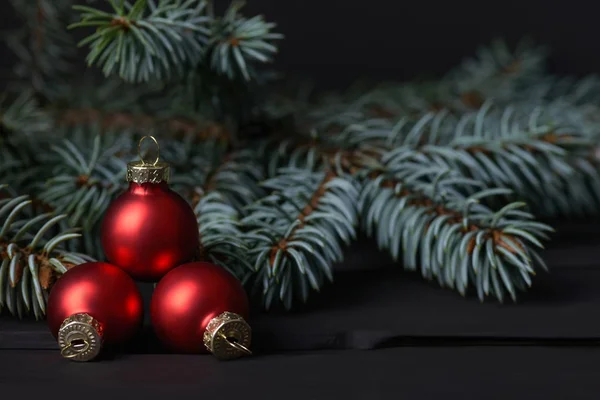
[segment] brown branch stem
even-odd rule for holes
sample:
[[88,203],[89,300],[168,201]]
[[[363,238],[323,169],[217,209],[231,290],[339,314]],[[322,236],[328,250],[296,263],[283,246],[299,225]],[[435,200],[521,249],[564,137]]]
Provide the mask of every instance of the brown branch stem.
[[[463,216],[460,212],[448,208],[441,204],[436,203],[419,192],[405,189],[396,194],[398,198],[411,196],[416,197],[409,201],[407,205],[428,208],[427,214],[440,216],[445,215],[451,216],[447,223],[452,224],[463,224]],[[500,230],[475,224],[471,222],[466,228],[462,226],[461,230],[464,234],[474,231],[486,231],[485,238],[493,238],[495,245],[502,247],[514,254],[517,252],[507,243],[510,242],[523,250],[523,247],[520,241],[512,235],[504,233]],[[392,179],[388,179],[381,182],[381,187],[392,189],[402,182]],[[470,241],[467,247],[468,255],[473,252],[476,243],[476,239],[474,236]],[[372,179],[376,178],[379,174],[378,173],[371,176]],[[425,229],[425,234],[429,228],[429,224]]]
[[[17,266],[15,282],[11,282],[11,287],[15,287],[20,282],[24,270],[26,261],[31,254],[34,254],[35,261],[39,266],[38,279],[42,288],[45,289],[49,289],[58,277],[58,273],[51,267],[48,256],[44,254],[36,253],[29,247],[21,248],[20,246],[17,251],[23,255],[22,260]],[[0,253],[0,260],[4,260],[9,258],[7,250],[8,247],[12,242],[0,240],[0,249],[4,249]],[[61,261],[68,270],[75,266],[74,264]]]
[[282,238],[277,244],[272,247],[270,257],[270,266],[273,266],[277,252],[280,250],[286,251],[289,241],[293,240],[295,232],[303,227],[304,221],[314,210],[318,208],[320,199],[326,194],[327,191],[326,184],[337,176],[332,172],[329,172],[314,192],[302,211],[297,217],[296,220],[300,220],[300,224],[293,229],[288,238]]
[[231,141],[231,134],[224,126],[218,123],[210,121],[201,122],[183,117],[172,117],[166,118],[156,117],[145,114],[138,114],[123,112],[104,112],[98,109],[92,108],[83,108],[79,109],[69,109],[61,111],[57,117],[57,124],[60,126],[73,126],[83,124],[99,124],[103,130],[114,129],[130,129],[136,131],[146,131],[157,128],[166,133],[176,136],[194,135],[198,140],[215,139],[220,139],[226,141]]

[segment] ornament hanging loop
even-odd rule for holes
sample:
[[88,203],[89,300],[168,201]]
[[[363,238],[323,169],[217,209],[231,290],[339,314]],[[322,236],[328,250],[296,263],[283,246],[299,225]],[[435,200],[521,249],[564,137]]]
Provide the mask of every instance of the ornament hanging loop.
[[[155,137],[150,135],[145,135],[147,136],[142,137],[139,142],[138,145],[138,154],[143,165],[149,165],[156,166],[158,163],[160,159],[160,147]],[[145,139],[150,139],[155,143],[156,147],[156,157],[154,161],[155,162],[150,163],[145,160],[142,154],[141,149],[142,144]]]
[[227,336],[222,333],[219,335],[232,347],[245,354],[250,356],[253,355],[252,351],[245,346],[241,344],[234,338],[227,337]]
[[[158,142],[154,136],[148,135],[142,137],[138,143],[138,149],[139,161],[128,162],[127,167],[126,180],[129,182],[134,182],[138,184],[168,182],[169,180],[170,168],[168,164],[160,160],[160,147]],[[153,141],[156,146],[156,158],[150,162],[144,159],[141,148],[142,144],[145,139],[149,139]]]
[[103,330],[102,325],[90,315],[85,313],[78,313],[72,315],[64,320],[58,332],[58,344],[61,350],[62,357],[76,361],[88,361],[96,357],[99,353],[101,349],[103,340]]
[[[82,340],[82,345],[81,347],[78,343],[77,347],[71,342],[66,346],[61,349],[61,356],[68,359],[77,357],[78,356],[82,353],[86,352],[90,347],[90,343],[86,340]],[[73,349],[73,352],[70,352],[71,349]]]

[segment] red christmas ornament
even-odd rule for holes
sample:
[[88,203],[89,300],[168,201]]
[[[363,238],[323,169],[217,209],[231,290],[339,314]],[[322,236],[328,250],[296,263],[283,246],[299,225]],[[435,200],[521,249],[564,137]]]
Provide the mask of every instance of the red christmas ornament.
[[207,262],[193,262],[178,267],[168,273],[156,286],[151,302],[150,310],[151,318],[157,337],[172,351],[180,353],[203,353],[210,352],[220,359],[230,359],[252,353],[248,350],[251,340],[251,330],[247,323],[249,312],[249,303],[244,289],[239,281],[225,269]]
[[143,304],[141,295],[135,283],[124,271],[113,265],[100,262],[91,262],[74,267],[62,276],[51,289],[48,301],[47,321],[51,332],[57,340],[63,356],[76,361],[89,361],[99,354],[103,343],[118,343],[129,339],[141,325],[143,317]]
[[[199,244],[199,235],[197,221],[191,206],[180,196],[168,187],[169,165],[159,161],[159,155],[153,163],[146,163],[140,154],[141,161],[129,163],[127,170],[128,190],[112,202],[105,215],[101,226],[101,240],[107,259],[127,272],[135,279],[142,281],[157,281],[174,267],[193,259]],[[155,137],[149,137],[157,143]]]

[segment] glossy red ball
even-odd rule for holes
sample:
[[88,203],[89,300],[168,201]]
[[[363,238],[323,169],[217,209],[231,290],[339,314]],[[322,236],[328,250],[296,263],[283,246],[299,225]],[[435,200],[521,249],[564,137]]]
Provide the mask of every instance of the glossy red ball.
[[116,343],[129,339],[141,325],[143,320],[143,303],[141,295],[134,281],[122,270],[111,264],[99,262],[92,262],[79,265],[72,268],[63,275],[52,288],[49,295],[47,307],[47,320],[50,330],[54,337],[58,337],[59,328],[66,318],[79,313],[87,313],[98,321],[102,325],[104,333],[104,341]]
[[199,235],[196,217],[190,205],[180,196],[169,188],[166,182],[141,184],[131,182],[128,189],[111,203],[103,219],[101,230],[101,240],[108,261],[127,271],[135,280],[156,282],[169,271],[178,265],[193,260],[199,244]]
[[245,290],[239,281],[230,273],[221,267],[205,262],[195,262],[180,266],[171,271],[160,281],[155,289],[151,302],[150,311],[152,323],[156,334],[163,344],[172,351],[180,353],[208,353],[203,343],[203,336],[207,326],[211,320],[226,311],[233,312],[248,320],[249,314],[249,303]]

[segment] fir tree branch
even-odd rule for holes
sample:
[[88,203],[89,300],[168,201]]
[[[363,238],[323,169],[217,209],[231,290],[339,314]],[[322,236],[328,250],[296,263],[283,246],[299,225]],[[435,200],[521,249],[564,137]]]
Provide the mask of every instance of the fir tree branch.
[[111,1],[112,13],[86,6],[74,6],[74,10],[81,12],[81,21],[72,25],[68,28],[95,27],[96,31],[79,43],[80,46],[89,45],[90,51],[87,57],[88,64],[100,66],[106,76],[116,73],[127,82],[147,82],[151,80],[169,80],[175,76],[182,76],[188,69],[196,67],[204,53],[210,30],[209,25],[210,19],[206,14],[206,0],[161,0],[157,2],[153,0],[136,0],[135,3]]
[[174,160],[172,177],[170,185],[192,204],[198,222],[200,237],[200,249],[197,259],[212,262],[225,268],[243,281],[247,278],[252,269],[247,259],[247,244],[243,241],[239,220],[245,206],[264,193],[257,185],[262,178],[262,173],[254,161],[254,153],[250,150],[236,151],[226,143],[213,140],[195,144],[195,137],[188,135],[182,140],[168,139],[164,147],[165,159]]
[[493,100],[499,102],[513,101],[514,92],[522,89],[523,85],[542,75],[547,55],[547,49],[543,47],[537,47],[529,40],[523,40],[512,51],[506,42],[501,40],[496,40],[489,46],[480,48],[477,57],[467,59],[445,77],[444,83],[448,85],[449,90],[448,97],[453,96],[456,100],[448,102],[456,109],[463,111],[480,108],[486,100]]
[[537,105],[541,102],[547,104],[555,102],[559,102],[576,106],[591,104],[595,103],[600,93],[600,83],[597,76],[591,75],[584,77],[580,79],[573,76],[557,76],[544,74],[533,79],[528,83],[527,87],[515,92],[510,101],[512,103],[518,102],[523,104],[530,103]]
[[233,79],[240,75],[247,81],[254,77],[253,62],[267,63],[271,61],[271,56],[276,53],[278,49],[270,42],[284,37],[280,34],[270,32],[276,24],[265,22],[262,16],[256,16],[249,19],[238,14],[246,1],[233,1],[222,18],[216,19],[213,28],[210,43],[211,48],[209,55],[211,68],[218,73]]
[[50,116],[40,108],[31,91],[21,92],[17,98],[12,99],[5,93],[0,100],[0,179],[10,183],[12,187],[20,191],[29,192],[35,181],[41,177],[45,176],[44,171],[40,164],[44,154],[35,151],[37,145],[43,146],[47,140],[44,136],[52,126],[52,122]]
[[165,159],[171,160],[173,168],[171,183],[175,189],[195,207],[203,195],[213,192],[218,192],[220,197],[230,206],[241,212],[246,205],[263,195],[263,191],[258,187],[258,183],[263,177],[263,171],[257,164],[257,156],[252,149],[238,149],[221,140],[207,140],[197,144],[195,135],[186,135],[182,140],[170,139],[166,141],[165,152]]
[[[61,90],[60,98],[53,103],[42,107],[35,103],[33,110],[41,114],[45,119],[44,130],[52,130],[56,127],[75,129],[100,128],[104,131],[120,131],[128,135],[158,131],[162,135],[181,139],[186,136],[195,135],[198,142],[215,138],[219,138],[224,141],[235,142],[233,128],[214,119],[210,112],[203,110],[199,111],[190,106],[190,102],[185,94],[173,93],[161,85],[149,85],[141,87],[124,83],[116,78],[99,82],[95,79],[86,78],[83,82],[65,86]],[[40,131],[31,121],[24,120],[19,126],[22,131]],[[28,116],[30,112],[21,107],[13,107],[15,111]],[[24,92],[24,97],[31,97],[30,92]]]
[[37,320],[45,316],[48,294],[53,282],[69,269],[84,262],[93,261],[90,257],[81,254],[65,252],[63,244],[80,236],[76,229],[55,233],[58,222],[68,216],[48,213],[42,214],[33,214],[31,208],[31,199],[27,196],[6,196],[6,185],[0,185],[0,190],[4,190],[4,195],[0,200],[0,310],[5,306],[11,314],[21,317],[33,313]]
[[213,139],[219,139],[225,141],[231,141],[231,132],[221,124],[201,118],[194,119],[183,117],[157,117],[153,115],[142,113],[132,113],[116,111],[110,112],[92,108],[78,109],[73,108],[60,111],[57,118],[58,126],[76,127],[82,125],[98,125],[104,130],[126,130],[132,133],[143,133],[154,129],[164,134],[179,138],[190,135],[194,136],[196,141],[203,141]]
[[35,135],[39,133],[46,133],[52,126],[52,119],[48,112],[44,111],[40,106],[39,102],[35,99],[33,91],[29,90],[20,93],[15,99],[7,93],[3,93],[0,99],[0,138],[5,138],[14,133],[20,136],[27,135],[25,136]]
[[[253,162],[254,154],[250,151],[235,151],[229,149],[213,160],[206,157],[211,163],[201,178],[190,184],[193,189],[192,205],[196,214],[200,230],[201,252],[200,259],[207,259],[225,267],[241,280],[245,280],[252,269],[247,259],[247,245],[242,239],[242,234],[239,220],[243,214],[245,207],[261,196],[263,192],[258,183],[262,178],[262,173]],[[199,174],[194,174],[195,178],[199,178]]]
[[62,228],[67,229],[81,225],[85,234],[82,241],[73,241],[68,249],[82,251],[99,259],[103,258],[99,238],[99,221],[113,199],[126,188],[125,176],[127,163],[121,157],[128,154],[128,150],[132,144],[127,136],[93,135],[87,130],[79,133],[72,133],[70,140],[65,139],[60,144],[51,146],[52,155],[44,166],[52,171],[52,177],[46,180],[40,189],[39,200],[51,206],[55,211],[70,216],[62,222]]
[[359,105],[363,107],[362,113],[373,117],[390,118],[395,119],[408,116],[419,117],[426,113],[446,110],[455,115],[479,109],[489,100],[505,105],[515,101],[518,93],[529,90],[529,86],[543,75],[547,52],[546,48],[534,45],[530,40],[522,40],[513,51],[505,41],[497,40],[490,45],[480,48],[476,57],[469,57],[439,81],[411,82],[404,84],[382,85],[361,95]]
[[283,36],[272,32],[275,24],[265,22],[262,15],[247,19],[238,13],[244,2],[233,2],[222,17],[217,18],[206,8],[210,3],[204,0],[162,0],[157,3],[153,0],[137,0],[132,4],[111,2],[113,12],[109,13],[87,6],[74,6],[81,14],[81,21],[69,27],[96,27],[96,32],[80,42],[80,46],[89,45],[88,64],[100,66],[106,76],[116,73],[127,82],[148,82],[152,80],[167,81],[173,78],[182,78],[190,71],[201,65],[209,66],[215,72],[232,80],[240,76],[247,82],[255,77],[254,64],[270,62],[277,49],[271,42]]
[[[543,62],[546,57],[546,48],[534,47],[529,41],[522,41],[512,52],[504,41],[496,41],[490,46],[480,49],[478,58],[469,58],[441,80],[407,82],[405,83],[387,82],[374,87],[366,87],[358,85],[349,89],[346,93],[322,96],[318,102],[307,106],[304,97],[300,95],[298,100],[278,101],[287,109],[292,109],[287,102],[295,103],[297,109],[307,109],[302,117],[291,111],[287,112],[295,117],[297,130],[303,131],[307,126],[320,132],[340,130],[354,124],[360,124],[370,119],[395,120],[406,118],[417,121],[426,113],[437,113],[443,110],[457,116],[480,108],[489,100],[505,105],[522,98],[525,93],[530,93],[527,99],[531,100],[531,87],[543,77]],[[270,114],[279,114],[284,111],[275,104],[270,104]]]
[[[80,141],[77,146],[70,140],[64,140],[60,145],[56,145],[51,148],[55,155],[54,177],[47,181],[45,190],[39,196],[40,200],[44,201],[54,206],[57,212],[71,215],[69,221],[71,225],[83,225],[84,230],[89,230],[96,223],[107,207],[112,197],[118,192],[124,189],[126,162],[115,155],[116,151],[121,152],[128,147],[126,141],[121,139],[118,143],[110,142],[109,138],[94,135],[93,140],[88,139]],[[87,141],[91,146],[85,146]]]
[[284,148],[280,147],[281,154],[272,153],[272,159],[269,165],[270,176],[274,176],[279,168],[288,167],[327,170],[335,171],[337,175],[342,176],[346,175],[358,177],[364,172],[366,168],[373,168],[380,165],[381,150],[373,148],[353,148],[335,147],[330,145],[304,144],[297,142],[288,148],[287,154]]
[[318,172],[290,168],[282,170],[279,175],[264,182],[264,186],[274,192],[249,207],[249,214],[241,220],[244,227],[244,237],[251,249],[249,253],[256,272],[253,278],[253,290],[262,294],[265,307],[270,308],[274,301],[281,301],[288,310],[296,299],[307,300],[311,288],[317,292],[325,282],[333,280],[332,265],[342,260],[342,246],[355,238],[357,219],[356,203],[358,192],[355,182],[338,177],[330,173]]
[[256,165],[256,155],[251,149],[227,153],[220,163],[213,167],[205,179],[203,186],[203,191],[207,193],[216,191],[220,193],[230,206],[242,213],[245,207],[259,198],[264,195],[264,190],[259,186],[259,182],[264,178],[264,174],[261,168]]
[[[360,201],[366,232],[370,235],[375,235],[380,248],[389,250],[394,259],[398,259],[401,252],[404,268],[411,270],[420,269],[421,274],[428,280],[436,278],[442,287],[456,288],[463,296],[473,286],[481,302],[489,295],[503,301],[507,293],[516,301],[518,292],[530,287],[536,268],[547,269],[534,247],[543,248],[541,241],[548,238],[545,233],[553,229],[534,220],[531,214],[519,210],[525,203],[510,203],[495,212],[481,203],[488,196],[507,195],[510,190],[485,188],[474,191],[464,186],[481,186],[478,182],[463,177],[453,171],[422,163],[406,162],[400,170],[398,164],[391,170],[380,173],[363,188]],[[468,197],[464,192],[473,192]]]
[[[465,176],[475,179],[490,187],[508,187],[514,190],[515,196],[504,199],[510,201],[517,195],[535,207],[537,215],[542,216],[596,214],[600,203],[598,173],[600,166],[597,155],[597,144],[588,134],[579,132],[580,126],[566,125],[564,120],[554,118],[560,111],[557,106],[540,107],[496,106],[488,102],[477,111],[465,113],[458,117],[446,111],[425,114],[421,119],[403,118],[397,121],[378,118],[373,118],[347,126],[337,133],[326,135],[328,145],[353,149],[373,155],[371,164],[376,165],[380,161],[388,162],[414,160],[425,158],[441,167],[458,170]],[[377,153],[389,152],[384,159],[378,158]]]
[[7,43],[20,60],[14,69],[19,81],[15,89],[20,90],[32,88],[39,94],[43,95],[47,98],[54,98],[57,88],[66,82],[69,74],[73,68],[73,58],[75,54],[74,42],[64,27],[68,22],[71,0],[45,0],[25,1],[11,0],[13,7],[20,15],[24,22],[23,28],[13,34],[7,36]]
[[[543,108],[523,114],[511,107],[499,109],[492,113],[487,106],[478,111],[465,114],[447,126],[445,132],[441,131],[434,118],[423,117],[424,123],[415,125],[409,132],[397,136],[397,140],[391,144],[395,149],[389,152],[382,162],[394,163],[395,159],[401,163],[415,157],[425,157],[443,167],[459,170],[464,176],[472,178],[490,187],[507,187],[513,189],[516,194],[536,208],[538,216],[577,215],[583,213],[596,214],[600,200],[598,193],[598,173],[600,165],[594,153],[597,146],[584,135],[551,123],[542,123],[541,116]],[[406,154],[408,147],[414,151],[414,155]]]
[[239,221],[239,213],[235,208],[228,204],[227,200],[218,192],[203,193],[198,189],[197,200],[194,209],[199,226],[200,240],[199,260],[212,262],[226,269],[242,281],[247,278],[252,269],[247,260],[247,244],[243,241]]

